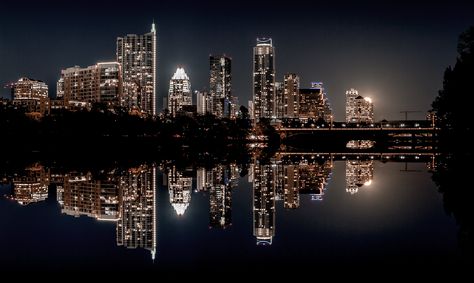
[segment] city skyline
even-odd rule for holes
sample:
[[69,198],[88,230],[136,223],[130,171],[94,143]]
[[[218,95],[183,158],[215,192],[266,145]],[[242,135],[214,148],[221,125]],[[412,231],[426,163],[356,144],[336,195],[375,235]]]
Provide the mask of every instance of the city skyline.
[[[158,42],[158,110],[162,107],[161,102],[167,91],[167,80],[177,65],[183,66],[193,80],[193,84],[198,91],[208,85],[208,55],[225,53],[233,58],[233,95],[238,97],[242,106],[252,96],[251,75],[251,49],[257,37],[271,37],[276,48],[276,78],[281,81],[285,73],[297,73],[301,78],[301,88],[309,88],[312,81],[323,81],[337,120],[343,120],[344,114],[345,89],[357,88],[362,96],[368,96],[372,98],[376,107],[375,120],[388,119],[403,119],[399,111],[412,110],[426,111],[441,85],[444,68],[454,62],[456,38],[472,21],[468,15],[472,15],[473,4],[456,2],[445,5],[435,3],[427,7],[420,2],[410,5],[403,3],[389,3],[388,8],[375,5],[370,1],[340,9],[333,4],[318,4],[318,18],[302,19],[292,16],[286,19],[278,16],[283,14],[282,9],[271,7],[277,16],[267,21],[261,21],[249,12],[247,2],[240,5],[229,3],[221,8],[226,9],[230,20],[210,30],[213,21],[197,16],[177,21],[167,14],[177,6],[172,3],[149,3],[150,8],[138,17],[130,16],[124,21],[102,13],[109,6],[100,4],[94,11],[90,11],[90,23],[75,23],[61,19],[81,15],[82,9],[65,13],[62,6],[38,4],[38,10],[57,17],[63,24],[53,25],[47,21],[42,21],[30,11],[14,19],[8,15],[0,18],[0,56],[1,60],[0,79],[2,86],[24,76],[46,81],[49,87],[50,95],[54,93],[60,70],[74,65],[89,66],[101,61],[114,60],[116,38],[128,34],[142,34],[146,32],[154,18],[157,26]],[[205,14],[215,12],[216,8],[209,3],[189,3],[183,10],[184,15],[192,15],[197,7]],[[15,8],[19,4],[7,3],[5,8]],[[8,97],[8,90],[3,88],[2,97]],[[307,3],[300,1],[298,7],[308,7]],[[418,17],[421,12],[426,12],[423,18]],[[51,40],[54,34],[55,38],[54,45]],[[113,13],[117,8],[110,8]]]

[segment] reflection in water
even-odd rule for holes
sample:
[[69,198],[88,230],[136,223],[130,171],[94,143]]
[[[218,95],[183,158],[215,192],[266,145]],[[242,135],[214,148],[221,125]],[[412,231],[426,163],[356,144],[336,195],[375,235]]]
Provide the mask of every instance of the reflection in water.
[[123,202],[117,227],[117,245],[129,248],[144,248],[150,250],[152,259],[155,258],[157,242],[156,195],[156,167],[143,165],[137,168],[131,168],[120,177],[120,185],[122,189],[122,200]]
[[[25,168],[24,173],[11,176],[13,191],[9,198],[23,205],[45,200],[48,195],[48,187],[51,183],[57,187],[57,197],[62,213],[76,217],[83,216],[92,217],[98,220],[116,222],[116,242],[119,247],[148,249],[154,260],[157,248],[157,166],[145,164],[134,168],[109,170],[98,173],[72,171],[62,174],[38,164]],[[313,200],[322,201],[332,174],[335,161],[339,160],[345,162],[346,191],[352,194],[359,192],[359,188],[370,185],[374,177],[374,160],[408,162],[425,162],[433,170],[434,155],[349,155],[302,153],[298,154],[286,153],[279,153],[267,163],[254,159],[249,168],[248,180],[252,183],[253,195],[253,235],[256,239],[257,245],[271,245],[276,234],[276,203],[282,200],[284,209],[300,209],[300,195],[307,195]],[[232,190],[236,188],[240,173],[237,164],[218,164],[210,168],[199,168],[183,170],[174,165],[159,167],[169,194],[169,201],[178,216],[183,217],[191,202],[192,193],[205,193],[209,195],[209,228],[225,229],[232,225]],[[193,178],[196,184],[193,191]]]
[[191,199],[192,185],[192,177],[187,177],[183,175],[183,172],[178,171],[174,165],[169,171],[167,175],[170,202],[172,205],[178,216],[183,215],[188,207],[190,203]]
[[356,194],[361,187],[371,185],[373,179],[374,171],[374,167],[373,160],[346,160],[346,191],[352,194]]
[[24,205],[41,201],[43,201],[47,198],[48,194],[48,187],[50,183],[50,176],[49,171],[39,164],[35,164],[25,169],[25,174],[18,176],[14,176],[13,181],[14,188],[13,195],[9,198],[16,200],[19,204]]

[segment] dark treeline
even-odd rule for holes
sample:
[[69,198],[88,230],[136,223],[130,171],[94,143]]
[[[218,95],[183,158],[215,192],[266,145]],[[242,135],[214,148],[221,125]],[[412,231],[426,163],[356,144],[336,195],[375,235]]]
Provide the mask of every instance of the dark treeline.
[[20,111],[4,107],[0,112],[1,148],[2,154],[28,157],[34,154],[39,154],[43,157],[66,158],[91,158],[98,159],[112,157],[155,158],[159,156],[174,156],[182,154],[207,154],[225,159],[229,155],[242,153],[246,146],[248,134],[252,128],[248,117],[244,116],[235,120],[225,119],[219,119],[211,115],[180,116],[175,118],[165,117],[153,119],[145,119],[125,113],[119,114],[95,108],[91,111],[60,111],[38,120],[30,118]]
[[447,213],[454,216],[459,226],[459,241],[461,250],[466,256],[468,261],[472,263],[474,256],[473,244],[474,240],[474,204],[473,206],[474,192],[470,186],[469,177],[472,172],[472,143],[471,139],[472,129],[472,113],[474,98],[474,89],[472,85],[474,78],[474,27],[471,27],[459,36],[458,49],[458,57],[455,65],[446,69],[444,76],[443,89],[439,93],[432,105],[441,128],[441,144],[440,149],[443,153],[438,159],[437,168],[433,173],[433,179],[443,196],[444,207]]

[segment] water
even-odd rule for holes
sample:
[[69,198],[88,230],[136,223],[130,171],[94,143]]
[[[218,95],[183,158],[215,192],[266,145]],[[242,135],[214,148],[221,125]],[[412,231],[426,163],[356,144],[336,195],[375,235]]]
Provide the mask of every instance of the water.
[[376,264],[457,264],[462,262],[458,240],[458,227],[454,218],[446,214],[443,208],[443,197],[431,179],[434,156],[392,156],[388,159],[378,156],[331,156],[297,155],[280,157],[263,164],[255,162],[246,166],[231,164],[217,164],[211,167],[177,167],[171,163],[146,163],[129,168],[67,169],[35,163],[20,171],[4,173],[4,185],[0,187],[0,263],[3,268],[41,270],[111,269],[176,271],[231,270],[238,268],[257,269],[264,266],[292,268],[323,266],[364,266]]

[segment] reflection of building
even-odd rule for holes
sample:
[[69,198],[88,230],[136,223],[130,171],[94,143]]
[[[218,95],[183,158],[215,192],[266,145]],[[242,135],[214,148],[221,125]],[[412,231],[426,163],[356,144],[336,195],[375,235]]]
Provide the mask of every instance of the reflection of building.
[[346,191],[352,194],[357,193],[360,187],[369,185],[372,183],[374,171],[373,160],[346,160]]
[[116,221],[119,219],[120,197],[119,187],[113,175],[108,176],[104,179],[98,180],[93,179],[91,173],[82,174],[80,173],[69,173],[64,178],[63,187],[57,189],[57,199],[61,206],[62,213],[77,217],[84,215],[95,218],[99,220],[109,220]]
[[157,53],[156,30],[154,22],[150,32],[143,35],[130,34],[123,37],[117,37],[117,62],[121,64],[124,86],[124,98],[122,102],[129,110],[133,107],[138,107],[139,110],[149,115],[156,115],[157,111],[157,107],[156,103],[157,97]]
[[271,118],[274,116],[275,90],[274,88],[275,84],[275,64],[274,49],[271,38],[262,38],[257,40],[257,44],[253,51],[253,107],[253,117],[257,120],[261,118]]
[[183,68],[177,68],[177,69],[170,81],[169,91],[168,98],[168,109],[172,117],[174,117],[184,110],[182,109],[186,106],[192,105],[192,99],[191,84],[188,76]]
[[373,104],[371,99],[367,97],[363,97],[359,95],[357,90],[353,89],[349,89],[351,90],[346,91],[346,122],[351,123],[373,123],[374,119]]
[[210,55],[210,84],[209,93],[211,101],[211,109],[208,111],[212,114],[220,118],[225,117],[230,118],[231,112],[231,105],[232,101],[231,90],[231,58],[224,55],[220,56],[216,56]]
[[10,197],[19,203],[19,204],[24,205],[29,205],[27,204],[43,201],[48,197],[48,187],[50,183],[49,170],[46,170],[43,166],[36,164],[36,165],[26,168],[24,175],[20,176],[15,176],[13,179],[13,196]]
[[284,186],[284,207],[290,209],[295,209],[299,207],[300,203],[299,189],[297,180],[298,172],[298,166],[292,165],[286,165],[284,171],[285,171]]
[[231,208],[232,189],[230,180],[229,171],[221,165],[220,165],[212,169],[212,184],[209,189],[210,207],[209,223],[210,227],[225,228],[230,225],[232,221]]
[[156,168],[143,165],[139,167],[129,169],[120,179],[120,185],[122,192],[122,206],[120,210],[120,219],[117,226],[117,245],[129,248],[142,248],[150,250],[153,259],[155,258],[157,242],[156,193]]
[[191,200],[192,186],[192,178],[183,176],[183,173],[177,170],[174,165],[169,171],[167,176],[170,201],[178,216],[184,215],[185,212],[189,205]]
[[271,244],[275,233],[275,188],[273,183],[274,179],[274,173],[271,165],[260,165],[258,162],[254,166],[253,198],[253,214],[254,228],[253,233],[257,240],[257,244]]
[[28,78],[23,77],[16,82],[11,84],[11,90],[13,102],[15,106],[23,109],[29,113],[38,113],[41,115],[49,114],[50,110],[50,100],[48,96],[48,87],[43,81],[35,80]]
[[65,69],[61,71],[61,77],[57,84],[57,97],[63,99],[65,107],[70,107],[79,106],[90,107],[90,104],[96,102],[104,103],[110,106],[119,106],[122,95],[122,76],[120,64],[115,62],[109,62],[107,63],[100,63],[84,68],[77,66]]

